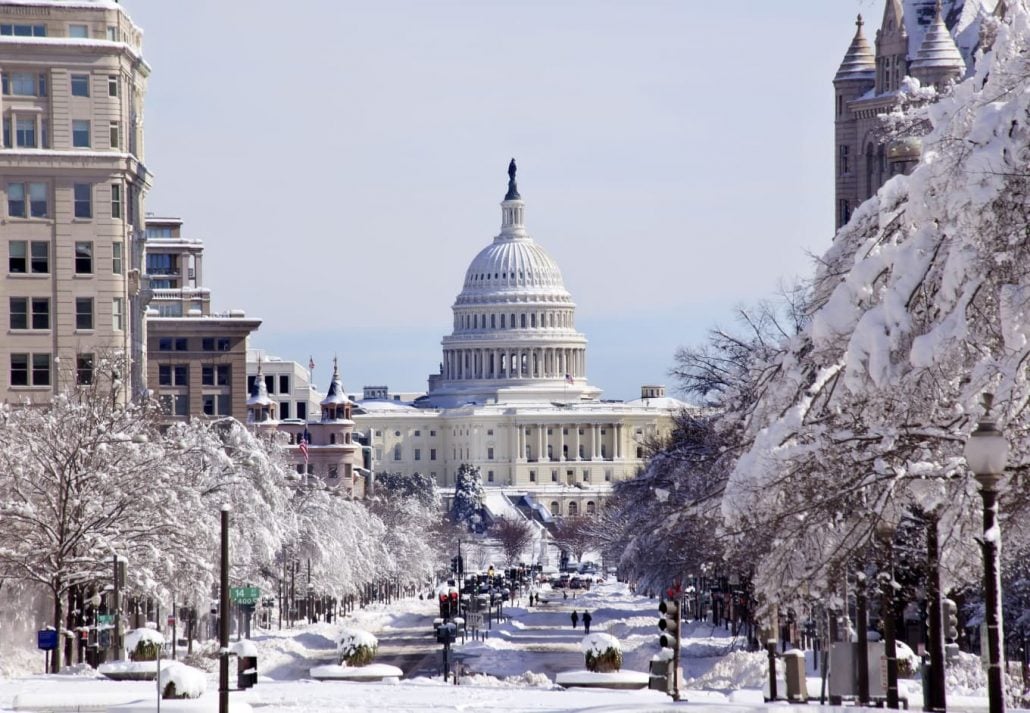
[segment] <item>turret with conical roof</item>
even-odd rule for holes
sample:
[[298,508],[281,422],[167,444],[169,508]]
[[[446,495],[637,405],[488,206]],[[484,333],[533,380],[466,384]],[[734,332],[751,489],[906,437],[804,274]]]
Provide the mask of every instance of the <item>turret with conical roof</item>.
[[965,61],[943,19],[941,0],[937,0],[934,19],[925,33],[922,43],[914,59],[910,64],[910,73],[925,86],[932,85],[940,89],[950,81],[961,79],[966,70]]
[[266,383],[262,371],[262,363],[259,357],[257,372],[252,390],[247,402],[248,422],[258,424],[267,424],[274,425],[277,420],[276,415],[277,404],[269,397]]
[[330,421],[351,420],[352,403],[345,394],[339,372],[337,360],[334,356],[333,365],[333,372],[327,395],[320,403],[322,414],[322,421]]
[[835,173],[838,201],[836,227],[840,227],[848,221],[852,210],[857,207],[858,175],[855,169],[859,151],[859,140],[851,104],[873,90],[875,83],[875,63],[872,49],[864,36],[862,15],[857,15],[855,35],[833,80],[835,95]]
[[881,27],[877,32],[875,41],[876,81],[875,89],[878,94],[895,91],[899,88],[902,78],[907,75],[908,37],[905,25],[904,10],[901,0],[887,0]]

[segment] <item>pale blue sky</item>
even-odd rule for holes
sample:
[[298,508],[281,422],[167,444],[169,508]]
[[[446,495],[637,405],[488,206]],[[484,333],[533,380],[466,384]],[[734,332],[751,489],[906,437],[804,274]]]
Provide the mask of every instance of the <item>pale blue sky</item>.
[[578,308],[578,327],[589,337],[588,374],[609,398],[634,398],[642,383],[666,383],[676,347],[698,342],[710,325],[729,322],[733,307],[773,294],[781,280],[810,271],[807,252],[822,252],[833,235],[832,77],[854,33],[855,13],[880,20],[882,0],[493,1],[187,0],[122,0],[145,34],[144,54],[153,69],[146,104],[146,163],[156,176],[147,211],[184,218],[188,234],[206,241],[206,278],[216,309],[240,308],[264,321],[252,345],[304,363],[314,355],[317,383],[324,388],[332,355],[339,354],[348,390],[374,383],[400,390],[420,390],[440,359],[440,339],[451,328],[451,307],[470,259],[498,233],[508,159],[516,156],[529,233],[557,260]]

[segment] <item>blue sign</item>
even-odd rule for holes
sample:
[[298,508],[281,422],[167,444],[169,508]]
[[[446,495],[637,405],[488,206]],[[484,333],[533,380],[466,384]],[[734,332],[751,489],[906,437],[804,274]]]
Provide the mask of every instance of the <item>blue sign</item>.
[[58,632],[53,629],[46,629],[37,632],[37,645],[38,649],[48,651],[57,649],[58,643]]

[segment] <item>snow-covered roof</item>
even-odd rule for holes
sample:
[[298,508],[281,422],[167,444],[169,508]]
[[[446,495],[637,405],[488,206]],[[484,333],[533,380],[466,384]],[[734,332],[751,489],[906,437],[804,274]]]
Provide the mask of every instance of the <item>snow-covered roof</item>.
[[657,398],[641,398],[626,402],[626,406],[642,407],[663,410],[679,411],[680,410],[694,408],[692,404],[670,397],[659,397]]
[[371,400],[363,400],[357,403],[360,408],[367,413],[406,412],[410,412],[422,414],[426,413],[426,409],[419,409],[408,403],[389,400],[369,399]]
[[856,33],[835,76],[833,81],[858,79],[865,80],[873,79],[875,71],[875,56],[872,48],[866,39],[863,32],[863,20],[859,14],[856,24]]
[[946,26],[941,13],[936,13],[933,21],[928,29],[909,69],[932,68],[938,68],[964,70],[966,65],[962,55]]
[[[984,16],[993,12],[999,0],[943,0],[942,5],[943,19],[962,54],[967,57],[978,43],[980,22]],[[903,4],[905,29],[909,39],[909,58],[915,60],[918,50],[922,47],[925,36],[934,22],[936,10],[936,0],[904,0]]]
[[344,405],[350,402],[343,388],[339,373],[337,360],[334,358],[333,372],[330,385],[326,397],[320,402],[320,406]]

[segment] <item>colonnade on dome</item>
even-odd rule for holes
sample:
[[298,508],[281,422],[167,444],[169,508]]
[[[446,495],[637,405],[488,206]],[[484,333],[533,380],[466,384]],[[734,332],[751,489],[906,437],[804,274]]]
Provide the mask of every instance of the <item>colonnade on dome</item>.
[[444,350],[443,377],[449,381],[482,380],[525,380],[585,378],[586,356],[585,349],[578,347],[507,347],[475,348],[448,348]]

